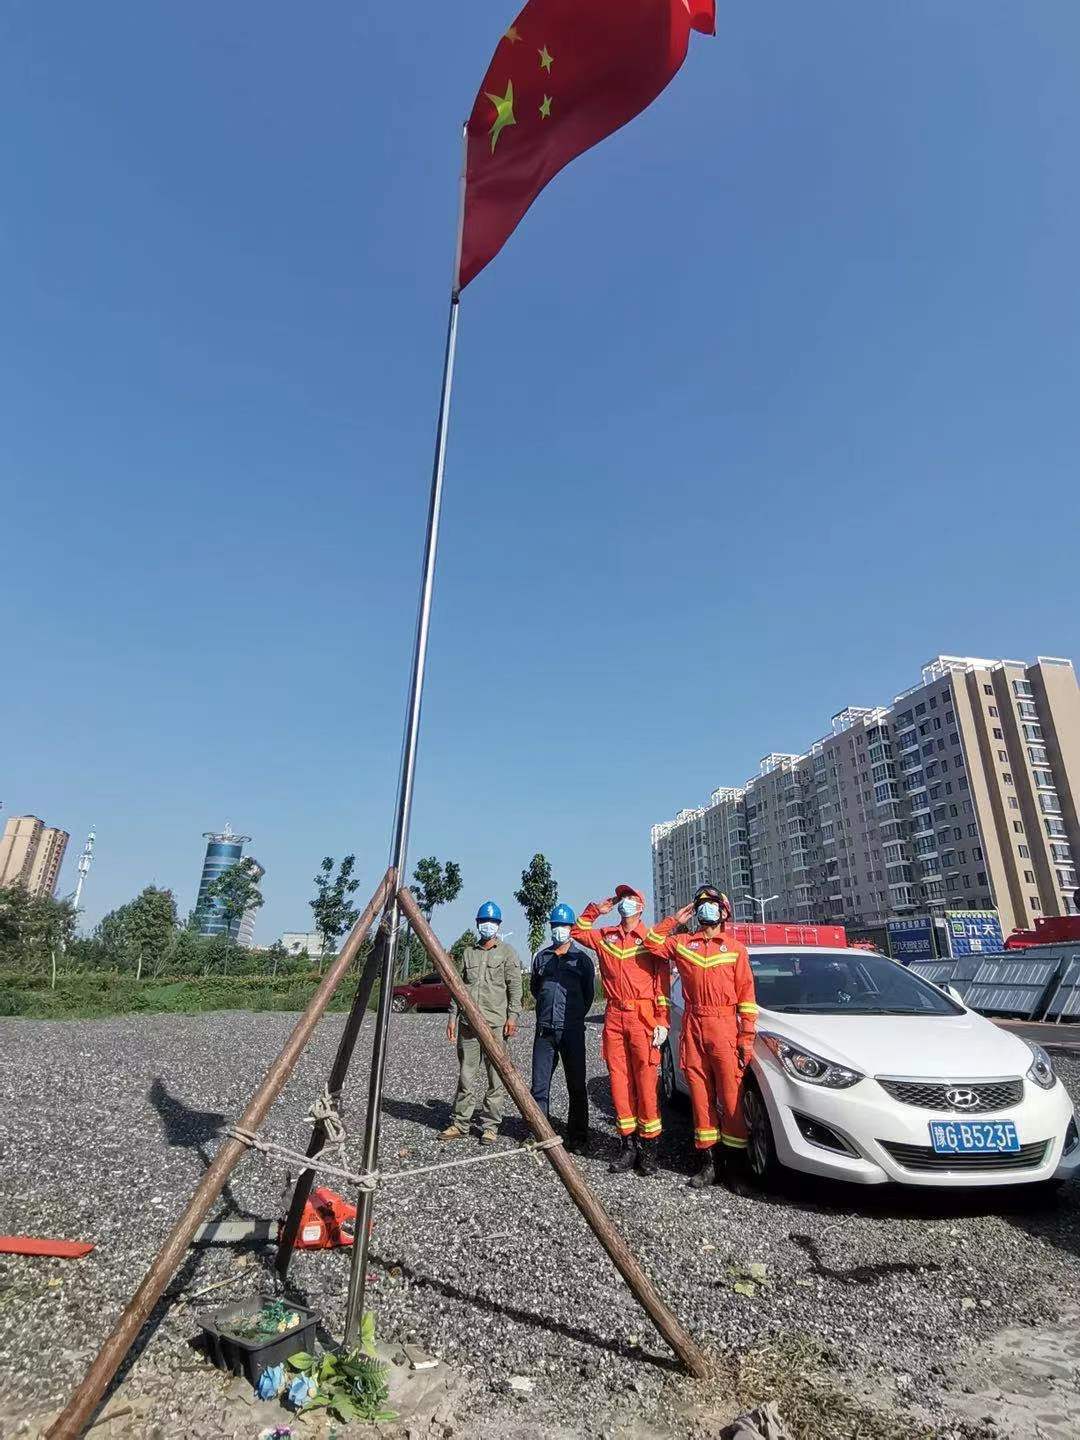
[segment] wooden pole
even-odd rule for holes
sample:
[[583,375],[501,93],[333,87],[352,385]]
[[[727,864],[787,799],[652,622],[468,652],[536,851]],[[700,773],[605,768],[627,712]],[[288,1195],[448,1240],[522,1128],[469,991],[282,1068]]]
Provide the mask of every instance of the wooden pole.
[[[691,1375],[702,1379],[709,1373],[706,1358],[661,1297],[610,1218],[589,1187],[579,1169],[561,1145],[542,1151],[636,1298]],[[522,1115],[539,1141],[550,1140],[556,1135],[549,1122],[537,1106],[500,1039],[494,1036],[461,980],[456,968],[420,911],[410,891],[404,886],[398,890],[398,902],[458,1005],[460,1015],[475,1033],[486,1056],[493,1064]]]
[[[359,980],[355,997],[344,1027],[327,1084],[331,1098],[338,1097],[344,1085],[374,984],[383,966],[388,939],[381,925]],[[304,1208],[310,1194],[316,1173],[313,1167],[300,1172],[293,1193],[288,1214],[281,1231],[275,1264],[276,1272],[282,1281],[286,1280]],[[307,1151],[309,1159],[317,1156],[325,1144],[327,1130],[323,1121],[315,1123]]]
[[[83,1433],[101,1399],[183,1257],[200,1225],[247,1147],[231,1137],[222,1143],[185,1209],[162,1246],[135,1293],[66,1406],[47,1433],[49,1440],[74,1440]],[[372,924],[394,890],[395,872],[390,868],[312,998],[237,1123],[241,1129],[257,1131],[285,1085]]]

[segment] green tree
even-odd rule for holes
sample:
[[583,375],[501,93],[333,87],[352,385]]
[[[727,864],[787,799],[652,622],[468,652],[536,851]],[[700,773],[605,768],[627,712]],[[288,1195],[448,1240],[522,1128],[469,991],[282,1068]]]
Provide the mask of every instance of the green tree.
[[449,949],[449,953],[459,966],[465,949],[479,946],[479,935],[471,928],[462,933]]
[[0,890],[0,946],[6,963],[14,967],[38,968],[64,948],[73,938],[76,916],[69,901],[57,900],[50,896],[31,896],[21,884]]
[[258,887],[256,866],[250,857],[244,857],[228,867],[207,886],[206,896],[209,901],[214,902],[225,923],[223,955],[223,969],[227,969],[232,927],[248,910],[261,908],[265,901]]
[[[461,868],[455,861],[448,861],[443,864],[435,857],[426,857],[417,862],[413,872],[413,883],[410,888],[426,920],[430,923],[435,909],[440,905],[452,903],[460,893],[462,886]],[[398,971],[405,980],[418,968],[426,968],[426,955],[418,939],[412,935],[407,924],[403,924],[401,934],[402,943],[399,948],[403,961]]]
[[94,929],[93,938],[98,943],[108,960],[109,965],[114,968],[120,968],[126,961],[128,953],[127,923],[132,901],[106,913]]
[[355,856],[351,854],[342,858],[336,878],[332,880],[334,861],[332,857],[325,857],[321,863],[320,872],[314,879],[317,895],[310,903],[316,929],[322,941],[322,954],[319,959],[319,975],[322,971],[323,959],[336,951],[340,937],[352,927],[360,913],[349,898],[358,888],[359,882],[353,875]]
[[144,888],[138,897],[128,905],[124,928],[128,961],[136,966],[136,980],[140,980],[144,964],[148,966],[153,977],[159,975],[177,931],[177,910],[173,892],[150,885]]
[[528,920],[530,949],[534,953],[540,949],[544,941],[549,913],[558,900],[558,886],[552,874],[550,863],[542,853],[536,853],[521,876],[521,888],[515,892],[515,898],[521,906]]

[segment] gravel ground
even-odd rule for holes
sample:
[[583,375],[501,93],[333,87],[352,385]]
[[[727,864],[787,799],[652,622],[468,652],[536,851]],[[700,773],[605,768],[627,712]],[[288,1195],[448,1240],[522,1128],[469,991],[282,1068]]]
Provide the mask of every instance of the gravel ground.
[[[459,1420],[479,1435],[715,1434],[726,1393],[806,1380],[811,1359],[863,1404],[917,1415],[906,1428],[800,1428],[800,1436],[972,1436],[1004,1433],[960,1414],[960,1364],[995,1330],[1048,1324],[1080,1304],[1080,1197],[1075,1186],[1050,1203],[1016,1191],[940,1197],[813,1187],[780,1197],[739,1199],[721,1190],[687,1191],[689,1119],[678,1107],[667,1117],[657,1180],[608,1175],[610,1115],[596,1024],[587,1027],[594,1152],[582,1162],[588,1178],[682,1320],[716,1357],[724,1376],[712,1398],[684,1381],[546,1164],[523,1159],[420,1178],[381,1193],[376,1210],[372,1299],[381,1336],[417,1343],[445,1359],[461,1378]],[[221,1118],[235,1116],[292,1025],[292,1016],[216,1012],[197,1016],[127,1016],[95,1022],[0,1021],[0,1230],[90,1239],[98,1248],[81,1263],[0,1256],[0,1435],[16,1434],[19,1418],[60,1404],[85,1368],[212,1155]],[[196,1310],[245,1292],[234,1250],[193,1250],[136,1355],[123,1392],[148,1398],[141,1433],[160,1436],[256,1435],[225,1406],[224,1383],[191,1348]],[[455,1072],[443,1015],[394,1017],[381,1148],[384,1168],[409,1168],[447,1157],[435,1134],[446,1121]],[[297,1146],[307,1139],[301,1117],[328,1071],[343,1018],[329,1017],[271,1116],[267,1131]],[[330,1333],[340,1333],[348,1260],[342,1251],[296,1256],[293,1295],[323,1311]],[[279,1214],[283,1173],[258,1157],[242,1162],[214,1217]],[[767,1281],[752,1298],[734,1292],[732,1269],[767,1266]],[[348,1098],[361,1125],[366,1052],[358,1057]],[[235,1283],[188,1307],[178,1298],[232,1275]],[[527,1071],[532,1018],[511,1046],[519,1070]],[[1074,1096],[1080,1095],[1080,1058],[1067,1058],[1058,1069]],[[503,1124],[506,1147],[526,1133],[516,1115]],[[532,1379],[526,1397],[506,1393],[511,1375]],[[555,1113],[565,1113],[565,1095],[556,1081]]]

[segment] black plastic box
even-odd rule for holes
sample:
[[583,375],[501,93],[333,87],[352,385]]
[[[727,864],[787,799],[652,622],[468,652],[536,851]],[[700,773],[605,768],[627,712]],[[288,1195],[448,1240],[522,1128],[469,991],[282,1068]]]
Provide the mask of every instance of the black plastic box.
[[243,1316],[256,1314],[268,1301],[282,1297],[259,1296],[246,1299],[215,1311],[200,1320],[206,1337],[208,1354],[217,1367],[248,1378],[254,1388],[263,1370],[283,1362],[298,1352],[313,1353],[319,1319],[317,1313],[301,1305],[288,1302],[289,1308],[300,1317],[300,1324],[283,1334],[266,1340],[246,1340],[226,1332],[230,1323]]

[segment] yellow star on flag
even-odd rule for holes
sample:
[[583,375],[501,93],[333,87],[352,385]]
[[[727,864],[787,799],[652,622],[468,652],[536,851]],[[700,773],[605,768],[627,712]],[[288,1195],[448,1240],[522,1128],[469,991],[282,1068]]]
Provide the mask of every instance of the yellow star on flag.
[[551,114],[551,97],[545,95],[541,104],[540,103],[539,111],[541,118],[550,118]]
[[549,53],[545,44],[543,48],[538,51],[540,67],[550,74],[553,60],[553,56]]
[[496,110],[496,116],[490,132],[491,138],[491,151],[494,153],[497,142],[504,128],[516,124],[516,118],[513,112],[514,95],[512,80],[508,80],[506,94],[503,98],[485,91],[486,97],[492,102]]
[[521,37],[515,25],[511,25],[505,33],[504,37],[513,45],[521,41]]

